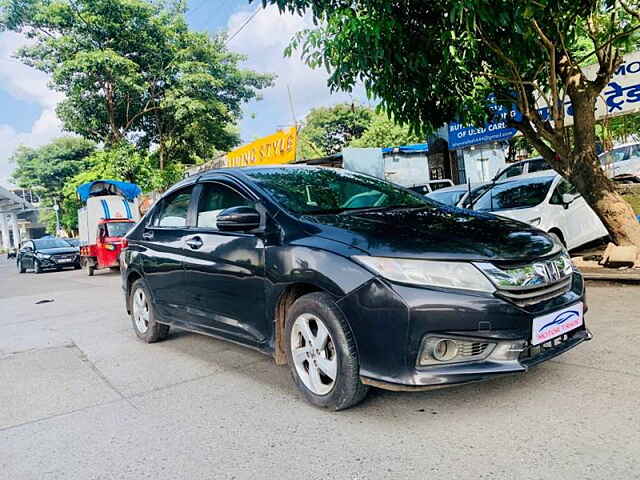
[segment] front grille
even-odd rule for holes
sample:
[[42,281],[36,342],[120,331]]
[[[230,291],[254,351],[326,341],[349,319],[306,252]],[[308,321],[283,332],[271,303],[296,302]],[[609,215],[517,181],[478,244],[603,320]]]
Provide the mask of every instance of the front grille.
[[458,342],[458,354],[463,357],[472,357],[480,355],[486,350],[490,343],[476,342]]
[[570,290],[572,282],[572,277],[569,277],[555,283],[546,285],[541,287],[523,290],[506,290],[500,289],[496,291],[496,295],[512,302],[521,307],[524,307],[546,301],[561,295]]
[[522,362],[527,362],[532,360],[550,350],[557,348],[569,340],[575,332],[570,332],[569,334],[565,334],[538,345],[533,346],[529,343],[521,353],[518,359]]

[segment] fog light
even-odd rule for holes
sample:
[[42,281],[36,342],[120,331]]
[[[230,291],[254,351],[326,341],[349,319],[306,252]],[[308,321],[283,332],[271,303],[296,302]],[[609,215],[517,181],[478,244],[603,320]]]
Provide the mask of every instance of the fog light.
[[446,339],[438,340],[433,347],[432,354],[433,358],[439,361],[444,362],[449,361],[453,359],[457,356],[458,352],[458,348],[457,344],[454,340]]
[[418,357],[417,362],[418,366],[433,366],[437,365],[470,362],[482,360],[486,358],[493,350],[496,344],[483,339],[470,337],[448,337],[436,335],[429,335],[424,337]]

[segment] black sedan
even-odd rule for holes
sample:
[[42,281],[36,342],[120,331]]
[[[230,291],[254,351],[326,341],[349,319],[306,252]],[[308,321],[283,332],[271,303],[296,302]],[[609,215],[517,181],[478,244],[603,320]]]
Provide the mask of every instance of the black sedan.
[[209,171],[174,185],[127,236],[121,260],[123,289],[135,332],[145,343],[165,339],[171,326],[234,341],[273,356],[277,364],[288,364],[297,386],[312,404],[337,410],[347,408],[364,399],[369,385],[394,390],[421,390],[488,379],[498,375],[520,372],[592,338],[584,323],[584,283],[561,245],[543,232],[525,224],[491,215],[448,207],[378,179],[339,170],[307,167],[268,167]]
[[71,267],[76,269],[80,269],[80,257],[78,248],[71,245],[66,241],[62,239],[53,237],[47,237],[39,239],[25,241],[21,246],[17,254],[16,260],[18,272],[23,274],[27,269],[31,269],[36,273],[40,273],[44,271],[53,269],[60,270],[64,268]]

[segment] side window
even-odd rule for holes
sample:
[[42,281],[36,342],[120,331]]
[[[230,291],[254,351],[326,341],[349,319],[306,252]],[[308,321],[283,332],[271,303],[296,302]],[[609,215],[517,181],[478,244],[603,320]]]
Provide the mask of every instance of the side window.
[[216,221],[219,213],[228,208],[240,206],[245,206],[252,205],[252,202],[248,200],[232,188],[219,183],[208,183],[204,185],[199,201],[197,217],[197,226],[203,228],[217,229]]
[[625,161],[629,159],[629,147],[624,147],[616,149],[615,148],[612,152],[613,156],[613,161],[616,163],[623,161]]
[[498,178],[496,178],[496,181],[504,180],[504,179],[516,176],[523,175],[524,163],[521,163],[516,165],[512,165],[502,172]]
[[560,205],[562,204],[562,196],[565,194],[569,194],[576,195],[577,191],[574,186],[570,184],[570,183],[563,179],[557,184],[553,194],[550,199],[550,203]]
[[551,168],[544,159],[536,159],[531,161],[530,160],[528,167],[528,173],[530,173],[547,170],[551,169]]
[[177,192],[170,196],[164,199],[159,207],[159,211],[154,218],[153,225],[160,227],[174,227],[179,228],[187,226],[187,219],[188,209],[191,198],[192,188]]

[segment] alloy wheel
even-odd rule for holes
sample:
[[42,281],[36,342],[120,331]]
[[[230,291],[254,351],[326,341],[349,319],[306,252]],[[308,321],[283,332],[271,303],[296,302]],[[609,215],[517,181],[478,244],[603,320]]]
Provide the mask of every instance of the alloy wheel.
[[291,330],[291,341],[292,357],[297,374],[307,388],[316,395],[326,395],[331,392],[336,382],[338,366],[335,344],[328,329],[321,319],[312,314],[304,313],[297,317]]
[[133,315],[136,326],[140,333],[145,334],[149,327],[149,307],[145,293],[142,288],[138,288],[134,293],[132,311],[133,309]]

